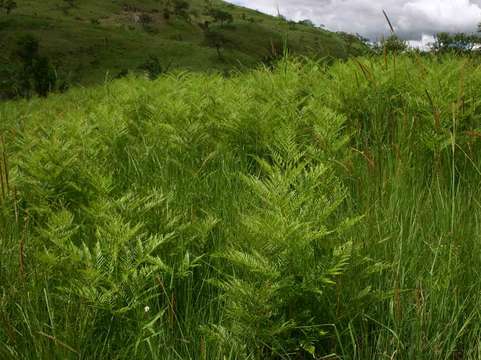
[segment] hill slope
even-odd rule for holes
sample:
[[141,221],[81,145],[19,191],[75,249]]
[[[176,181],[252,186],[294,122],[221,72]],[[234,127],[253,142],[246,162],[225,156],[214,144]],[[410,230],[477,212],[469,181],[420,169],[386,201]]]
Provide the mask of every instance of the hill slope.
[[[119,1],[73,0],[18,0],[18,7],[9,14],[0,12],[0,62],[4,65],[15,63],[15,57],[11,55],[15,48],[15,43],[20,35],[30,33],[39,39],[42,53],[52,59],[59,72],[76,83],[86,84],[99,82],[105,78],[107,70],[113,76],[126,69],[134,69],[146,61],[149,54],[154,54],[165,68],[170,63],[172,67],[202,71],[210,69],[222,70],[245,66],[251,67],[274,52],[281,52],[285,39],[293,53],[341,58],[362,52],[364,46],[355,37],[333,33],[304,24],[296,24],[248,9],[217,1],[190,0],[185,9],[170,0]],[[222,55],[220,59],[214,46],[209,46],[205,37],[206,21],[210,23],[209,30],[223,33]],[[233,16],[233,22],[222,26],[206,13],[207,7],[227,12]]]

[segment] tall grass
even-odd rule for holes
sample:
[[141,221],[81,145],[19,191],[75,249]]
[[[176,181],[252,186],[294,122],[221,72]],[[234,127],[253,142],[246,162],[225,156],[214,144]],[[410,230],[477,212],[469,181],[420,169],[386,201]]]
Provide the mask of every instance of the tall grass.
[[0,357],[8,359],[127,359],[332,359],[480,359],[481,285],[480,209],[481,149],[481,69],[471,60],[460,58],[420,58],[405,56],[394,58],[357,59],[327,67],[319,63],[284,60],[272,71],[262,69],[230,77],[181,73],[165,76],[153,82],[129,77],[91,90],[77,89],[49,99],[0,105],[0,128],[5,142],[1,151],[0,282]]

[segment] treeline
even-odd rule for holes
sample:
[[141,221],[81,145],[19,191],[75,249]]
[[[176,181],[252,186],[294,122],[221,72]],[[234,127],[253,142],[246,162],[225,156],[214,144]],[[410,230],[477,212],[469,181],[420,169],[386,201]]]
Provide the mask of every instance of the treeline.
[[[481,47],[481,23],[480,25],[480,30],[476,33],[472,34],[464,33],[451,33],[445,32],[437,33],[433,43],[428,44],[429,52],[436,54],[444,54],[449,53],[463,55],[469,55],[478,50],[478,47]],[[392,35],[382,40],[381,42],[372,44],[368,40],[361,37],[359,39],[369,45],[374,52],[381,53],[385,51],[390,52],[404,52],[410,50],[408,43],[393,33]]]
[[481,23],[479,29],[478,34],[471,34],[461,33],[451,34],[444,32],[438,33],[436,37],[436,41],[432,45],[432,50],[436,52],[443,52],[452,51],[464,53],[473,51],[477,46],[481,45]]

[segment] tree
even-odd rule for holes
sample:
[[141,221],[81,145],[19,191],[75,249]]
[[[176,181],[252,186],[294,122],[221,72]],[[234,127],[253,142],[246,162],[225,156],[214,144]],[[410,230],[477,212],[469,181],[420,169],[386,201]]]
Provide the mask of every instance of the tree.
[[169,20],[172,15],[183,18],[188,21],[190,20],[189,14],[190,4],[187,0],[166,0],[163,4],[162,14],[165,20]]
[[72,8],[76,7],[76,0],[65,0],[63,1],[67,4],[68,8]]
[[146,73],[148,77],[150,80],[154,80],[158,78],[163,71],[163,70],[162,66],[158,57],[154,55],[149,55],[148,59],[147,60],[141,67]]
[[145,13],[142,13],[139,17],[139,23],[146,29],[149,24],[153,22],[153,20],[151,16]]
[[27,66],[32,66],[33,62],[39,55],[39,43],[37,39],[33,36],[28,34],[19,38],[16,43],[17,47],[16,54],[23,64]]
[[234,19],[232,15],[229,12],[218,9],[211,8],[207,12],[209,16],[213,17],[215,22],[220,22],[221,26],[222,27],[223,27],[225,23],[232,23]]
[[17,3],[13,0],[0,0],[0,8],[5,10],[8,16],[11,12],[12,11],[17,8]]
[[163,16],[165,20],[169,20],[171,16],[171,10],[167,7],[165,7],[162,12],[163,14]]
[[17,40],[17,49],[14,53],[20,61],[21,67],[18,71],[17,84],[18,92],[23,96],[29,97],[33,88],[39,96],[46,97],[55,87],[57,78],[55,70],[47,57],[40,56],[39,49],[40,48],[38,40],[31,35],[26,35]]
[[227,40],[224,35],[220,32],[218,31],[208,30],[204,32],[205,36],[205,40],[208,46],[217,48],[216,49],[219,60],[223,60],[222,48],[224,47],[227,42]]
[[299,24],[304,25],[310,27],[315,27],[315,25],[311,20],[307,19],[299,21]]
[[183,0],[174,0],[173,5],[173,10],[174,14],[180,17],[187,19],[188,17],[188,11],[190,7],[190,5],[187,1]]
[[401,53],[407,50],[408,46],[406,42],[398,37],[397,35],[393,34],[386,39],[382,41],[382,45],[383,51],[385,51],[391,53]]
[[150,80],[154,80],[158,78],[161,74],[168,72],[169,69],[171,65],[171,63],[164,67],[161,63],[158,57],[155,55],[150,54],[145,62],[145,63],[140,66],[140,69],[144,71],[147,76]]
[[454,34],[454,44],[463,52],[471,52],[476,44],[479,44],[481,39],[476,35],[471,35],[463,33],[456,33],[458,34]]

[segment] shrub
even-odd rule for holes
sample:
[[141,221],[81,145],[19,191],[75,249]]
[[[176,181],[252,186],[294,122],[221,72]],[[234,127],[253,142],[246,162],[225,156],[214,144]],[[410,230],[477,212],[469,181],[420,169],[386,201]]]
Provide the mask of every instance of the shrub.
[[170,66],[164,67],[161,63],[158,57],[154,55],[149,55],[148,59],[140,66],[140,69],[144,71],[147,75],[150,80],[154,80],[160,76],[162,74],[168,71]]
[[36,58],[38,58],[39,54],[39,43],[37,39],[32,35],[28,34],[21,37],[17,40],[16,47],[17,47],[16,54],[25,66],[31,66]]
[[212,30],[208,28],[204,32],[204,36],[206,45],[210,47],[214,47],[216,49],[217,55],[219,60],[223,60],[223,55],[222,50],[228,42],[228,40],[221,31],[216,30]]
[[46,97],[49,93],[55,89],[57,78],[56,72],[51,64],[49,59],[40,55],[39,50],[40,47],[37,39],[31,35],[26,35],[17,40],[17,49],[14,54],[20,59],[20,67],[15,81],[18,95],[27,97],[31,97],[31,91],[34,90],[39,96]]
[[407,50],[408,47],[406,42],[399,38],[395,35],[392,35],[386,39],[382,41],[381,45],[383,50],[389,53],[401,53]]
[[17,5],[16,1],[12,0],[0,0],[0,9],[4,9],[8,16],[13,10],[17,9]]
[[188,11],[190,7],[190,3],[184,0],[173,0],[173,10],[174,14],[180,17],[187,19],[189,19],[189,16]]
[[213,18],[215,22],[219,22],[222,28],[225,24],[227,24],[232,23],[234,19],[232,15],[228,12],[215,8],[210,8],[207,12],[207,14]]

